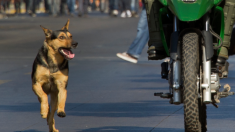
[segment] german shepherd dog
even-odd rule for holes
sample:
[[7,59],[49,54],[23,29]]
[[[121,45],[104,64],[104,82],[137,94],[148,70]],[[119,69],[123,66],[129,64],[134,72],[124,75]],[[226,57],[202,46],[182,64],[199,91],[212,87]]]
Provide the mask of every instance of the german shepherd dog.
[[[76,48],[78,43],[73,40],[71,34],[68,30],[69,26],[69,19],[65,26],[61,30],[53,31],[45,28],[41,26],[45,34],[46,38],[43,45],[39,51],[34,61],[33,65],[31,79],[32,77],[32,88],[34,92],[38,97],[38,99],[41,105],[41,109],[40,113],[43,118],[47,119],[47,123],[49,126],[49,132],[59,132],[55,127],[54,114],[56,110],[59,117],[64,117],[66,116],[64,108],[65,108],[65,104],[67,96],[67,89],[66,89],[68,81],[68,60],[71,60],[75,55],[71,50],[71,48]],[[48,101],[48,97],[49,93],[51,98],[50,107]]]

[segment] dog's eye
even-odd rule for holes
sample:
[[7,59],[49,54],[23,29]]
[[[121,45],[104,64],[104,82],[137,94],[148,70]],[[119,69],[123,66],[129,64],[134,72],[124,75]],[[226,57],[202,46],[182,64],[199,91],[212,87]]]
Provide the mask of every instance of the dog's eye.
[[66,38],[63,36],[58,37],[61,39],[62,39]]
[[70,39],[72,39],[72,36],[70,36]]

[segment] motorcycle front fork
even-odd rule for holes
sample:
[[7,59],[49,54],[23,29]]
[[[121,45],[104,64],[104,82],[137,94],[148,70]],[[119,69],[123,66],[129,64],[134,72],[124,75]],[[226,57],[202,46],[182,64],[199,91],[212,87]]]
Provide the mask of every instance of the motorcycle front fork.
[[[172,61],[172,81],[172,86],[173,100],[173,104],[180,104],[182,101],[181,95],[182,91],[181,86],[181,60],[180,62],[181,54],[181,46],[182,45],[178,44],[177,49],[178,59]],[[203,102],[207,104],[207,103],[211,103],[211,60],[207,60],[206,57],[206,50],[204,44],[202,47],[202,56],[203,64],[202,62],[203,68],[203,73],[202,78],[203,78],[201,86],[203,90],[202,94]],[[209,26],[210,21],[209,17],[206,17],[205,22],[205,31],[209,31]],[[178,21],[176,17],[174,17],[174,32],[177,32],[178,30]]]
[[[203,95],[203,102],[207,104],[210,103],[211,103],[211,59],[207,60],[206,55],[206,49],[205,45],[202,45],[202,61],[203,61],[202,65],[203,69],[203,73],[202,78],[203,78],[201,86],[202,87]],[[210,19],[208,15],[205,15],[204,19],[205,23],[204,29],[205,31],[209,31],[210,25]]]
[[[173,74],[172,75],[172,86],[173,100],[173,104],[180,104],[182,102],[181,93],[182,93],[181,86],[181,60],[180,62],[181,54],[181,46],[179,43],[177,46],[177,58],[171,63],[173,63],[172,66],[173,64],[172,70]],[[174,18],[174,32],[177,32],[178,30],[178,20],[176,16]]]

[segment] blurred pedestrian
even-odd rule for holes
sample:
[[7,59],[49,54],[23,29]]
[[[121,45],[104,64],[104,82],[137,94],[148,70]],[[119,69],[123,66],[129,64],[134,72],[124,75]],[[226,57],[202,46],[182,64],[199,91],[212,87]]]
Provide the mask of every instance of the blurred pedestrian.
[[78,16],[80,17],[85,16],[83,17],[87,17],[88,13],[88,10],[89,0],[79,0],[79,7]]
[[93,10],[100,11],[100,0],[90,0],[91,4]]
[[117,53],[117,56],[120,58],[133,63],[137,63],[138,61],[138,59],[143,49],[147,43],[149,39],[148,25],[147,20],[146,9],[143,5],[143,9],[140,15],[140,18],[138,24],[137,31],[137,35],[136,37],[130,46],[127,52],[119,53]]
[[60,10],[60,4],[61,0],[47,0],[50,11],[50,14],[55,17],[56,16],[57,16]]
[[60,11],[61,15],[65,15],[66,14],[67,6],[67,0],[61,0],[60,9]]
[[123,18],[129,17],[133,17],[132,16],[130,9],[130,2],[132,1],[128,0],[119,0],[119,4],[121,15],[119,15]]
[[49,14],[51,10],[50,7],[49,3],[48,5],[48,0],[44,0],[44,2],[45,12]]
[[74,10],[75,4],[75,0],[67,0],[68,9],[69,11],[69,15],[74,16]]
[[21,8],[20,8],[22,1],[23,0],[15,0],[14,2],[15,6],[15,10],[16,10],[15,14],[20,14],[21,12]]
[[26,8],[26,12],[33,17],[36,17],[36,2],[38,1],[34,0],[25,0]]
[[139,0],[131,0],[131,9],[132,17],[138,17],[139,5]]
[[118,1],[119,0],[109,0],[109,14],[112,16],[117,16],[119,12],[118,11],[119,6],[117,5],[119,4]]
[[107,14],[108,10],[107,12],[108,8],[108,0],[101,0],[100,3],[100,11],[102,12],[106,12]]

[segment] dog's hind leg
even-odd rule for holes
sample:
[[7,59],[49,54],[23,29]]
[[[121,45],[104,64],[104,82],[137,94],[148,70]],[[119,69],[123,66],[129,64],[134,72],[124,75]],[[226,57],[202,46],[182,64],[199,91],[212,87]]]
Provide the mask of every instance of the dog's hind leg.
[[55,126],[54,114],[58,107],[58,93],[51,93],[50,97],[51,95],[51,100],[50,104],[51,108],[50,113],[48,117],[49,132],[58,132],[60,131],[56,129]]
[[32,85],[34,93],[38,96],[39,101],[41,105],[41,110],[40,115],[41,113],[42,118],[47,118],[47,117],[49,110],[48,97],[47,95],[43,90],[41,85],[37,83],[35,83],[34,85],[33,83],[33,87]]

